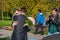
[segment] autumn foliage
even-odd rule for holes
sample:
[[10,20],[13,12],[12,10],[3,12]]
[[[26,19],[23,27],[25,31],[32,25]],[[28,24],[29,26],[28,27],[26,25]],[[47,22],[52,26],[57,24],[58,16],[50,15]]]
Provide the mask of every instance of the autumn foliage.
[[[50,14],[53,7],[54,7],[58,8],[60,5],[60,1],[58,0],[0,0],[0,11],[6,12],[8,13],[12,13],[13,15],[13,10],[16,8],[20,9],[20,8],[24,6],[25,8],[26,6],[27,12],[26,16],[27,14],[27,16],[31,16],[35,18],[36,18],[37,12],[38,14],[38,9],[41,9],[45,16],[49,15]],[[1,12],[0,13],[1,15]]]

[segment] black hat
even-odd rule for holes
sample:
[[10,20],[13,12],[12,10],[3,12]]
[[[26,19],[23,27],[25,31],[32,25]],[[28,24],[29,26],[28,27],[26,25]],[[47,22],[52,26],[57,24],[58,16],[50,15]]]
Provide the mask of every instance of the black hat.
[[23,12],[27,12],[25,7],[22,7],[21,10]]

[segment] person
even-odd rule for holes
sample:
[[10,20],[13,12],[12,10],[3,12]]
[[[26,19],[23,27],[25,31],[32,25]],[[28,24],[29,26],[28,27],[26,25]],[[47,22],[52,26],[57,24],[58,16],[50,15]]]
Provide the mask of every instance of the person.
[[16,40],[16,31],[17,33],[16,29],[18,22],[18,18],[19,10],[17,9],[15,9],[13,13],[15,14],[13,14],[12,23],[12,27],[14,30],[12,34],[11,40]]
[[28,40],[27,37],[27,31],[23,28],[27,26],[23,26],[27,24],[25,24],[26,22],[25,23],[26,18],[25,13],[26,13],[26,9],[27,8],[23,7],[21,8],[21,12],[18,16],[18,23],[16,28],[15,26],[15,31],[14,29],[13,34],[14,32],[16,33],[12,35],[14,35],[14,39],[13,36],[11,40]]
[[57,32],[59,32],[60,34],[60,6],[58,9],[58,14],[57,19],[58,17],[57,22]]
[[[25,23],[26,18],[25,13],[26,15],[26,8],[24,7],[21,8],[21,13],[18,18],[18,22],[17,31],[17,40],[28,40],[27,37],[27,32],[26,29],[25,31],[23,27],[26,22]],[[25,27],[26,27],[26,26],[25,25]]]
[[57,9],[55,8],[52,9],[52,13],[49,17],[49,21],[48,19],[47,24],[49,24],[48,33],[48,35],[51,35],[56,34],[57,30],[57,23],[56,25],[57,19]]
[[35,35],[40,27],[41,29],[41,35],[43,35],[43,29],[44,19],[44,15],[41,11],[40,8],[36,19],[36,25],[35,26],[36,28]]
[[13,13],[15,13],[13,15],[12,22],[12,26],[13,28],[16,24],[17,26],[17,23],[19,12],[21,10],[15,9]]

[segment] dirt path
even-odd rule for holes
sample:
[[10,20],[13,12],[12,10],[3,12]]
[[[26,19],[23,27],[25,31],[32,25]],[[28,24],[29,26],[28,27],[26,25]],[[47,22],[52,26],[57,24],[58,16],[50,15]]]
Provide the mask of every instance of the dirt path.
[[[47,36],[48,35],[43,35],[37,34],[33,34],[29,32],[28,35],[28,40],[31,40],[31,38],[36,38],[36,40],[41,40],[42,38]],[[0,35],[1,33],[0,38],[5,38],[7,37],[11,38],[12,31],[6,30],[0,30]]]

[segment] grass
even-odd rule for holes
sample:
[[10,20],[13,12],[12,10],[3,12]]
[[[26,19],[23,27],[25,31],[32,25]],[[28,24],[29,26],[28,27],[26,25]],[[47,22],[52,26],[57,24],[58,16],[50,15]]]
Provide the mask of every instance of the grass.
[[[7,26],[11,26],[12,22],[12,20],[7,20],[1,21],[0,19],[0,26],[4,27]],[[29,31],[33,33],[36,31],[34,30]],[[48,34],[48,32],[44,32],[44,34]]]
[[10,40],[7,38],[0,38],[0,40]]
[[31,33],[34,33],[36,31],[34,30],[30,30]]
[[12,21],[10,20],[3,20],[5,21],[0,20],[0,26],[11,26]]

